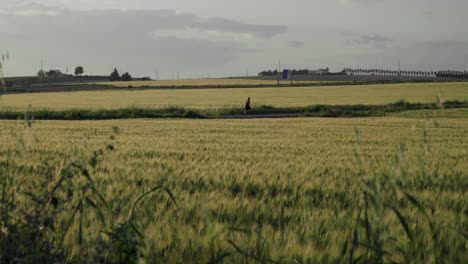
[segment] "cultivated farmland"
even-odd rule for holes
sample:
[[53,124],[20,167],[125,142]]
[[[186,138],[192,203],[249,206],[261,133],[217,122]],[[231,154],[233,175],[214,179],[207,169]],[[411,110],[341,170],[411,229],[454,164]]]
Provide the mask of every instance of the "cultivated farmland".
[[[7,262],[19,259],[32,262],[185,263],[349,263],[406,262],[419,263],[444,262],[467,263],[468,141],[467,83],[405,84],[314,87],[118,90],[1,95],[2,118],[25,119],[21,121],[0,121],[0,260]],[[253,99],[253,113],[296,110],[307,116],[382,116],[378,118],[318,118],[215,120],[198,119],[77,121],[34,121],[36,113],[44,118],[83,119],[95,117],[134,116],[161,116],[199,117],[198,113],[220,118],[227,113],[238,113],[248,95]],[[169,106],[178,106],[199,111],[183,111],[176,107],[160,110]],[[27,109],[49,109],[57,111],[23,111]],[[419,104],[399,103],[386,105],[400,100]]]
[[58,110],[71,109],[111,109],[131,107],[154,108],[161,108],[171,106],[179,106],[187,108],[219,108],[237,106],[243,106],[245,100],[249,95],[252,99],[253,106],[268,105],[279,107],[306,106],[318,104],[385,104],[403,100],[410,102],[435,102],[438,96],[443,100],[458,100],[463,101],[468,100],[468,83],[424,83],[420,84],[363,85],[359,86],[302,87],[280,88],[193,89],[159,90],[111,91],[39,93],[29,94],[18,94],[4,95],[0,97],[0,109],[10,108],[17,109],[27,109],[25,108]]
[[[66,254],[70,262],[131,260],[140,256],[148,262],[206,263],[279,262],[292,263],[345,262],[359,258],[369,261],[428,263],[434,262],[463,263],[468,261],[466,243],[468,190],[468,118],[438,118],[431,120],[412,118],[383,117],[379,118],[346,119],[186,120],[57,121],[20,122],[0,121],[0,160],[2,183],[4,188],[2,209],[8,208],[7,222],[16,228],[1,230],[0,235],[11,239],[9,243],[0,245],[5,250],[34,234],[35,244],[45,246],[55,245],[64,251],[45,251],[57,259]],[[149,194],[138,202],[132,215],[132,202],[154,186],[165,186],[172,194],[163,191]],[[27,248],[32,255],[35,248]]]

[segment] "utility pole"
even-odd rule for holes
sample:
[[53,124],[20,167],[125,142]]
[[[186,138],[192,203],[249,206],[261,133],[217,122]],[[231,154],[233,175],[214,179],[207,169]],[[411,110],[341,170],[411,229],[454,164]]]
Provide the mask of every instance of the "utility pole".
[[291,87],[293,84],[293,71],[291,70],[289,71],[291,76],[290,75],[291,83]]
[[177,73],[177,78],[178,82],[180,80],[180,76],[178,71]]
[[401,74],[401,63],[399,59],[398,61],[398,76],[402,75]]
[[41,77],[40,75],[41,79],[41,88],[43,88],[43,82],[44,74],[45,74],[43,70],[43,60],[41,60]]
[[278,65],[277,78],[277,83],[279,87],[280,85],[280,76],[281,66],[281,62],[279,59]]

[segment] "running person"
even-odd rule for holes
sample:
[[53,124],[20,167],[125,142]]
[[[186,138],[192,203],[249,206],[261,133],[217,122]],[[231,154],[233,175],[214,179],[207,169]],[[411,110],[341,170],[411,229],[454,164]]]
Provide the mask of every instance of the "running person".
[[249,96],[245,104],[245,106],[244,114],[245,116],[250,109],[251,111],[251,105],[250,107],[251,101],[250,103],[250,98]]

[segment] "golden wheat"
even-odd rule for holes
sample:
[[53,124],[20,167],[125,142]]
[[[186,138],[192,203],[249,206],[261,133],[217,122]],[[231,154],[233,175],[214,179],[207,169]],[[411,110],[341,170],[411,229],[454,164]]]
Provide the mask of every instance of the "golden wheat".
[[[395,118],[367,118],[361,119],[201,120],[129,120],[96,122],[38,121],[29,129],[24,129],[21,122],[0,121],[0,152],[5,153],[8,148],[17,150],[11,153],[10,170],[18,172],[17,177],[24,190],[36,189],[46,166],[59,166],[60,161],[81,152],[91,152],[105,143],[113,126],[120,128],[115,150],[103,157],[93,177],[104,194],[109,200],[112,214],[126,216],[130,209],[130,202],[153,186],[162,185],[171,189],[179,206],[168,205],[166,195],[154,195],[140,205],[135,216],[144,227],[146,260],[170,262],[208,262],[214,255],[226,252],[236,252],[228,240],[245,249],[276,259],[286,258],[286,262],[300,261],[329,262],[339,255],[354,223],[353,213],[359,206],[359,183],[362,178],[381,173],[397,177],[403,167],[408,174],[403,180],[403,188],[420,199],[435,212],[433,216],[444,223],[443,235],[448,239],[459,239],[450,230],[466,230],[468,223],[466,215],[468,157],[467,118],[443,118],[434,120]],[[83,223],[87,240],[79,247],[74,236],[67,236],[67,245],[72,255],[92,254],[92,241],[103,227],[95,223],[96,219],[92,217]],[[430,244],[431,234],[423,230],[425,223],[416,210],[405,206],[402,213],[412,221],[412,229],[420,230],[416,238]],[[387,237],[405,234],[398,227],[397,220],[388,215],[383,220],[393,227],[381,235]],[[459,242],[448,254],[460,261]],[[231,255],[230,262],[246,261],[241,255]],[[230,231],[232,228],[245,229],[252,233]],[[402,143],[406,145],[405,153],[397,151]],[[405,157],[397,165],[394,158],[399,155]],[[408,247],[407,239],[397,246]],[[362,162],[356,162],[356,154]],[[26,205],[20,201],[17,206]]]
[[438,96],[444,100],[468,100],[468,94],[467,83],[431,83],[429,84],[405,84],[383,85],[345,86],[315,87],[273,88],[204,89],[151,90],[123,91],[98,91],[21,94],[3,95],[0,104],[0,108],[10,108],[23,109],[31,107],[37,109],[50,109],[59,110],[76,108],[83,109],[103,109],[133,107],[158,108],[170,106],[179,106],[189,108],[218,108],[230,106],[237,106],[242,107],[247,97],[251,97],[253,106],[264,105],[270,105],[278,107],[301,106],[307,106],[317,104],[385,104],[403,100],[411,102],[435,102]]

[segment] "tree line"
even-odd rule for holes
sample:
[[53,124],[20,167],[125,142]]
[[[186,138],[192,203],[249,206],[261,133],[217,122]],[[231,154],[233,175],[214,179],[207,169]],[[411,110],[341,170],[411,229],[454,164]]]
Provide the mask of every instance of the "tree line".
[[450,70],[444,71],[419,71],[395,70],[373,69],[358,69],[344,68],[344,72],[349,75],[366,75],[395,76],[411,76],[443,78],[460,78],[460,79],[464,78],[468,79],[468,71],[454,71]]
[[[367,75],[390,76],[411,76],[424,77],[445,78],[464,79],[468,79],[468,71],[455,71],[451,70],[439,71],[435,71],[399,70],[371,69],[358,69],[346,68],[336,74],[359,75]],[[294,75],[308,75],[310,70],[306,69],[300,69],[298,70],[294,69],[288,71]],[[266,70],[259,73],[259,76],[278,76],[278,70]]]
[[[294,75],[306,75],[310,72],[309,71],[308,69],[300,69],[298,70],[295,69],[291,70],[287,70]],[[269,70],[267,71],[263,71],[258,74],[261,76],[277,76],[278,74],[278,70]]]
[[[61,70],[55,69],[51,69],[47,71],[45,71],[41,69],[41,70],[38,71],[37,76],[41,79],[49,78],[53,78],[58,79],[56,78],[71,77],[74,75],[69,74],[65,74],[60,71]],[[81,66],[77,66],[74,72],[75,76],[80,76],[84,74],[84,68]]]
[[[74,75],[69,74],[65,74],[63,73],[59,70],[55,69],[51,69],[47,71],[45,71],[41,69],[42,70],[39,70],[37,74],[38,78],[42,80],[45,79],[59,79],[68,77],[72,77]],[[132,77],[128,72],[124,72],[121,76],[118,71],[115,67],[114,70],[110,75],[109,78],[110,81],[132,81]],[[74,72],[75,76],[80,76],[84,74],[84,68],[81,66],[77,66]]]
[[132,81],[132,76],[127,72],[124,73],[120,76],[118,71],[115,67],[114,70],[110,75],[110,79],[109,79],[111,82],[116,81]]

